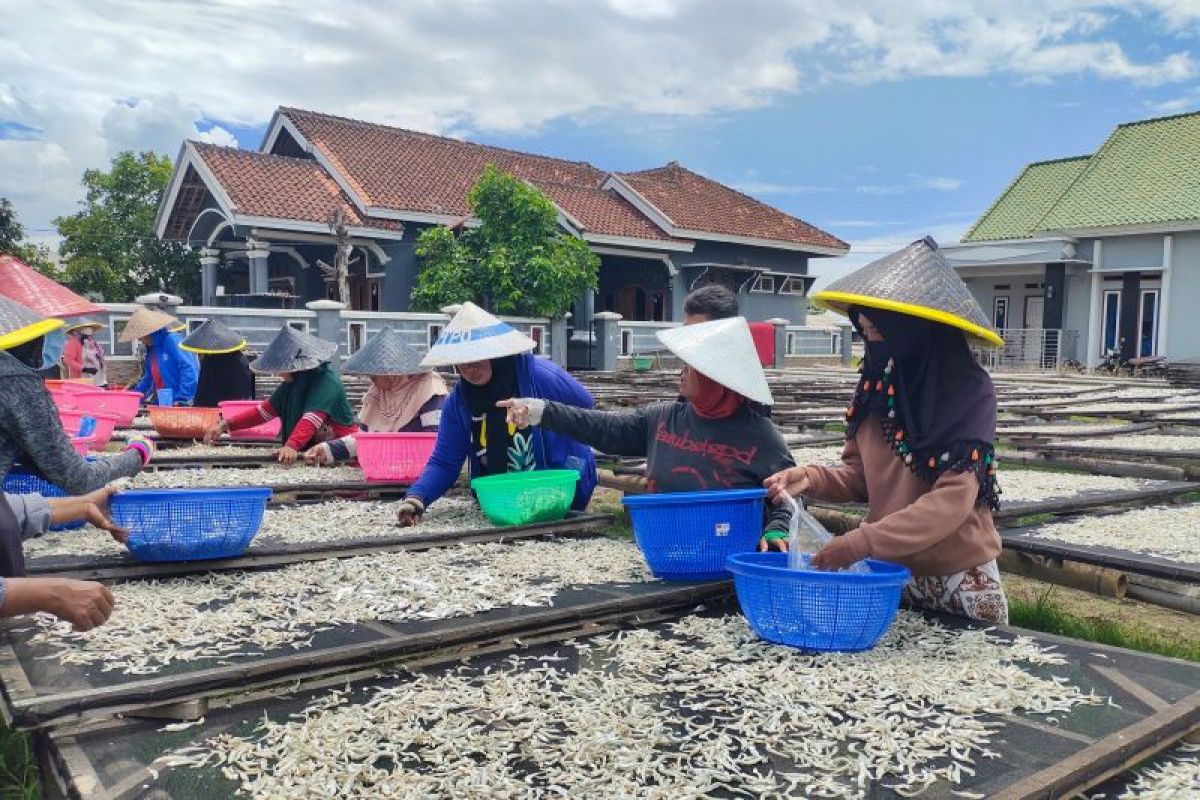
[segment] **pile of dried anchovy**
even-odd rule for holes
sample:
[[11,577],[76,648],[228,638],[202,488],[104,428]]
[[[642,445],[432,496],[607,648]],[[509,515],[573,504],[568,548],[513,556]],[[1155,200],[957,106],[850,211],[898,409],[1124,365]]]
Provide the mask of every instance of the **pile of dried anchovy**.
[[993,716],[1022,712],[1052,716],[1103,701],[1059,679],[1036,676],[1022,665],[1063,665],[1066,660],[1026,639],[1010,641],[979,631],[954,631],[903,611],[876,650],[859,654],[808,654],[758,641],[740,617],[690,617],[664,630],[637,629],[586,642],[566,643],[551,655],[510,658],[485,669],[466,666],[401,678],[359,702],[335,691],[283,722],[265,720],[248,739],[225,734],[160,759],[156,767],[215,766],[255,798],[485,796],[491,798],[562,797],[696,798],[717,795],[761,797],[861,797],[873,781],[909,797],[940,781],[958,785],[973,775],[980,759],[998,757],[988,748],[1002,726]]
[[[1116,800],[1193,800],[1200,795],[1200,760],[1196,757],[1200,750],[1200,745],[1184,744],[1170,752],[1169,759],[1160,764],[1135,771],[1130,782]],[[1089,800],[1101,800],[1105,794],[1094,794]]]
[[124,488],[192,488],[226,486],[267,486],[322,483],[364,483],[362,470],[348,466],[316,467],[298,465],[293,467],[271,466],[249,468],[219,467],[192,469],[173,469],[154,472],[143,472],[129,479]]
[[48,614],[38,614],[32,643],[46,645],[63,664],[99,665],[103,671],[120,670],[130,674],[151,674],[172,662],[250,654],[270,649],[306,647],[315,633],[341,625],[377,620],[396,622],[457,617],[508,606],[547,606],[564,587],[650,579],[639,550],[632,543],[602,539],[506,544],[473,544],[414,553],[402,552],[302,563],[274,570],[225,572],[158,580],[117,583],[112,588],[116,603],[113,615],[105,625],[82,634]]
[[1079,520],[1046,524],[1035,529],[1036,536],[1087,546],[1100,546],[1200,564],[1200,541],[1195,534],[1200,525],[1200,505],[1180,506],[1160,506],[1128,511],[1119,514],[1087,517]]
[[1127,449],[1135,448],[1146,450],[1181,451],[1200,451],[1200,436],[1182,436],[1140,433],[1135,437],[1115,439],[1111,438],[1097,438],[1067,439],[1056,442],[1056,444],[1087,445],[1100,448],[1111,447]]
[[[1033,502],[1091,492],[1129,491],[1144,488],[1154,482],[1143,479],[1074,473],[1016,469],[1006,470],[1002,468],[998,477],[1002,492],[1001,500],[1011,502]],[[1003,463],[1003,453],[999,460]]]

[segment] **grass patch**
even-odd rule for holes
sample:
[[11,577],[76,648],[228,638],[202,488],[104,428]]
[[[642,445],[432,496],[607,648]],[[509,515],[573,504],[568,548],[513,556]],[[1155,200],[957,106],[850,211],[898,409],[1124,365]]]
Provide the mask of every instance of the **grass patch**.
[[841,433],[845,433],[845,424],[841,422],[828,422],[821,425],[821,430],[826,432]]
[[1016,527],[1021,527],[1045,524],[1055,519],[1055,515],[1048,513],[1039,513],[1018,518],[1016,522]]
[[29,734],[0,726],[0,798],[7,800],[37,800],[41,797],[39,775],[33,748],[32,739]]
[[1200,643],[1147,631],[1128,624],[1107,619],[1078,617],[1065,610],[1051,596],[1052,590],[1047,590],[1033,600],[1010,598],[1009,609],[1010,624],[1030,629],[1071,638],[1192,661],[1200,661]]

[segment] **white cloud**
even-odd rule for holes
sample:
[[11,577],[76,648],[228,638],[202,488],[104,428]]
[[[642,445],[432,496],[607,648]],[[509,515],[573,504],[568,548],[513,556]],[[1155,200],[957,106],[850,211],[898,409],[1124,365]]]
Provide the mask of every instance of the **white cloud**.
[[752,181],[736,182],[729,184],[734,188],[743,193],[754,196],[779,195],[800,195],[836,191],[833,187],[792,184],[784,184],[751,180]]
[[962,180],[955,178],[926,176],[909,172],[906,183],[881,185],[868,184],[856,186],[855,191],[862,194],[877,195],[883,196],[904,194],[922,190],[947,192],[959,189],[962,185]]
[[[1116,18],[1173,31],[1189,31],[1200,17],[1194,1],[1140,0],[1130,4],[1081,0],[787,0],[740,0],[736,3],[695,0],[610,0],[606,3],[446,0],[389,4],[360,0],[315,0],[291,4],[270,0],[219,0],[168,4],[106,0],[49,0],[33,5],[0,0],[0,122],[15,122],[42,131],[40,141],[0,141],[0,194],[13,197],[27,226],[46,227],[51,216],[71,211],[83,168],[101,166],[120,148],[152,149],[174,155],[185,136],[232,144],[228,128],[209,128],[209,122],[260,126],[281,103],[438,132],[527,131],[561,118],[588,119],[595,115],[703,118],[769,104],[820,82],[877,82],[921,76],[1007,76],[1026,81],[1085,75],[1149,85],[1191,79],[1197,66],[1186,51],[1134,58],[1117,42]],[[808,188],[763,178],[760,194],[797,193]],[[952,178],[938,185],[912,187],[950,192]]]

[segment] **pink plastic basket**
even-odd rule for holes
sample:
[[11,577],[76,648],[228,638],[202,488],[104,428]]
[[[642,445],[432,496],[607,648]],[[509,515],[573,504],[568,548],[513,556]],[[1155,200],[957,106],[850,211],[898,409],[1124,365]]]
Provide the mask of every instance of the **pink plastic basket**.
[[63,390],[51,390],[49,393],[52,400],[58,409],[63,410],[75,410],[77,406],[75,399],[79,395]]
[[75,436],[80,429],[83,417],[89,416],[95,419],[96,426],[92,436],[91,449],[95,451],[103,451],[109,443],[116,427],[117,421],[116,415],[102,412],[90,412],[77,409],[60,409],[58,413],[60,421],[68,435]]
[[75,394],[90,391],[94,391],[96,388],[94,384],[73,380],[49,379],[44,381],[49,391],[60,391]]
[[[249,428],[228,432],[231,439],[278,439],[281,432],[281,421],[279,417]],[[223,418],[227,420],[250,409],[256,409],[261,401],[253,400],[238,400],[236,401],[223,401],[218,404]]]
[[86,456],[94,440],[94,436],[82,437],[75,436],[70,439],[77,453],[82,456]]
[[368,482],[386,482],[411,483],[419,477],[432,454],[437,438],[437,433],[402,433],[360,432],[355,434],[358,461]]
[[117,424],[122,427],[130,426],[138,412],[142,396],[138,391],[93,389],[89,391],[81,392],[70,395],[75,401],[77,408],[116,415],[118,419]]

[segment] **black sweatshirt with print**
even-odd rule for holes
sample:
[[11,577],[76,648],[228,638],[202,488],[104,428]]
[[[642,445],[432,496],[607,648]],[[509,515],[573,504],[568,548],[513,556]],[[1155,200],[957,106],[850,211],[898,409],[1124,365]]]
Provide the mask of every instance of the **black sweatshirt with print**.
[[[760,488],[768,476],[796,465],[783,437],[772,421],[744,406],[731,416],[723,419],[706,419],[699,416],[688,402],[680,401],[651,404],[627,411],[605,412],[548,402],[540,424],[543,428],[571,437],[609,455],[646,457],[648,491],[658,493]],[[765,530],[787,530],[791,512],[785,508],[768,506]]]

